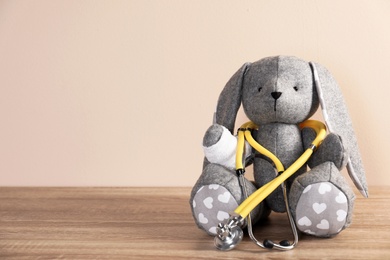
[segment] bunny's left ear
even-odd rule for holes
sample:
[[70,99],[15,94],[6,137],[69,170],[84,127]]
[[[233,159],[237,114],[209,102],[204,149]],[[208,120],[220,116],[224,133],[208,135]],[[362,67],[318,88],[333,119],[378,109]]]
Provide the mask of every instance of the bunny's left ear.
[[368,197],[368,189],[364,170],[358,146],[357,139],[355,135],[345,102],[340,89],[335,80],[327,69],[321,65],[316,63],[310,62],[319,99],[325,121],[330,132],[337,134],[341,137],[342,142],[349,155],[347,166],[348,173],[357,188],[364,197]]

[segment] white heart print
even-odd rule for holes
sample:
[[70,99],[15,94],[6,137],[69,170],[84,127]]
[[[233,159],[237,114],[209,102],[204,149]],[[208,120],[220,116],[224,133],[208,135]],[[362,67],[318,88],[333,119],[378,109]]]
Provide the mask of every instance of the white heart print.
[[205,217],[203,213],[199,213],[198,218],[200,223],[205,224],[207,224],[208,223],[208,219]]
[[325,183],[321,183],[319,187],[319,190],[318,190],[320,194],[326,194],[324,193],[329,192],[331,191],[331,187],[330,185]]
[[213,202],[213,198],[209,197],[205,199],[204,198],[203,202],[205,206],[209,209],[210,209],[214,206],[212,204]]
[[321,219],[321,223],[317,225],[318,230],[319,229],[324,229],[322,230],[329,229],[329,222],[327,220],[323,219],[322,221]]
[[220,221],[222,221],[229,218],[229,214],[226,212],[222,211],[218,211],[217,215],[217,219]]
[[314,211],[318,214],[322,213],[327,207],[328,206],[324,203],[316,203],[318,202],[314,203],[312,207]]
[[230,194],[229,192],[225,192],[225,193],[218,196],[218,200],[223,203],[228,203],[231,195]]
[[210,184],[209,187],[209,189],[217,190],[220,186],[217,184]]
[[301,226],[311,226],[312,224],[312,223],[308,217],[305,216],[303,217],[298,220],[298,224]]
[[337,216],[337,220],[341,222],[342,221],[344,221],[347,215],[347,212],[343,210],[339,210],[336,212]]
[[342,204],[347,202],[347,199],[345,195],[343,194],[345,193],[339,192],[339,194],[335,199],[337,203]]
[[216,231],[216,227],[214,226],[210,228],[209,231],[210,233],[214,234],[218,233]]
[[308,229],[303,231],[308,234],[315,235],[315,232],[312,231]]

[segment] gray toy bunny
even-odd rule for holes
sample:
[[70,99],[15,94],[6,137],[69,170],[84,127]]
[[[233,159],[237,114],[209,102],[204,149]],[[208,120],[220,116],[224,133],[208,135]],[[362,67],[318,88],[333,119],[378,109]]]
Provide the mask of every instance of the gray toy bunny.
[[[295,57],[285,56],[276,56],[262,59],[253,63],[246,63],[234,74],[220,94],[213,125],[207,130],[203,140],[205,156],[202,174],[191,192],[190,203],[196,224],[210,235],[215,235],[217,224],[228,218],[230,213],[244,200],[234,168],[237,138],[233,135],[237,112],[242,104],[247,117],[259,127],[253,134],[254,139],[278,157],[285,168],[289,167],[311,143],[315,136],[315,132],[307,127],[301,130],[298,125],[312,116],[321,104],[321,106],[329,133],[325,139],[306,164],[297,171],[287,182],[289,205],[297,227],[301,232],[320,237],[332,237],[350,225],[355,195],[340,173],[341,169],[347,166],[348,173],[361,193],[367,198],[368,192],[364,171],[356,139],[343,97],[337,84],[327,69],[317,63],[309,63]],[[253,163],[255,183],[246,180],[245,184],[250,193],[277,177],[274,164],[247,145],[245,150],[246,164]],[[278,188],[250,214],[255,222],[267,217],[271,210],[278,212],[286,211],[281,187]]]

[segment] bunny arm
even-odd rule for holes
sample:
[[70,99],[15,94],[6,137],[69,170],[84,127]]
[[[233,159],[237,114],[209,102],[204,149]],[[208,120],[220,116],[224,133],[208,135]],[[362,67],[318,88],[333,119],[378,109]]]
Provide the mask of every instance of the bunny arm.
[[[313,168],[325,162],[333,162],[339,171],[346,166],[348,158],[348,154],[344,147],[341,139],[339,135],[333,133],[329,133],[318,148],[311,157],[308,162],[308,167]],[[304,147],[309,147],[312,141],[315,137],[315,133],[314,130],[306,128],[302,130],[302,135],[303,143]]]
[[[229,130],[225,127],[217,124],[214,124],[208,128],[203,139],[203,148],[206,159],[211,163],[218,164],[223,166],[229,169],[236,169],[236,157],[237,137],[231,134]],[[244,154],[245,160],[249,158],[252,154],[252,149],[249,144],[245,141],[245,150]]]

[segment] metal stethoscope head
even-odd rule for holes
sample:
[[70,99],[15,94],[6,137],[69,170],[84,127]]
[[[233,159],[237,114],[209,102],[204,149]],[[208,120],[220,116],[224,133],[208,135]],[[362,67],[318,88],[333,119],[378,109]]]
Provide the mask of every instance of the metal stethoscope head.
[[217,235],[214,240],[214,243],[217,249],[225,251],[233,249],[234,247],[240,243],[243,238],[243,231],[241,227],[243,224],[243,218],[237,214],[232,213],[226,223],[219,223],[217,229]]
[[[312,128],[316,131],[317,135],[313,142],[297,160],[286,170],[280,161],[277,157],[254,140],[251,134],[251,130],[255,129],[257,126],[250,122],[244,124],[238,131],[238,136],[236,158],[236,171],[241,189],[244,196],[246,198],[242,204],[241,203],[224,223],[219,223],[217,229],[217,235],[215,236],[214,243],[217,249],[224,250],[231,250],[241,242],[243,237],[242,227],[244,226],[246,218],[248,232],[250,237],[255,244],[262,248],[269,249],[275,249],[285,251],[295,248],[298,242],[298,234],[296,226],[290,211],[285,183],[286,180],[301,167],[305,164],[313,152],[320,144],[325,137],[326,133],[326,128],[324,124],[318,121],[309,120],[304,122],[300,126],[301,128],[308,127]],[[255,238],[252,228],[251,211],[280,185],[282,186],[284,200],[288,217],[294,240],[292,244],[287,240],[283,240],[278,243],[273,242],[272,240],[266,239],[262,243]],[[280,175],[260,188],[248,197],[248,193],[244,181],[244,169],[242,161],[245,142],[245,138],[249,144],[259,152],[272,160]]]

